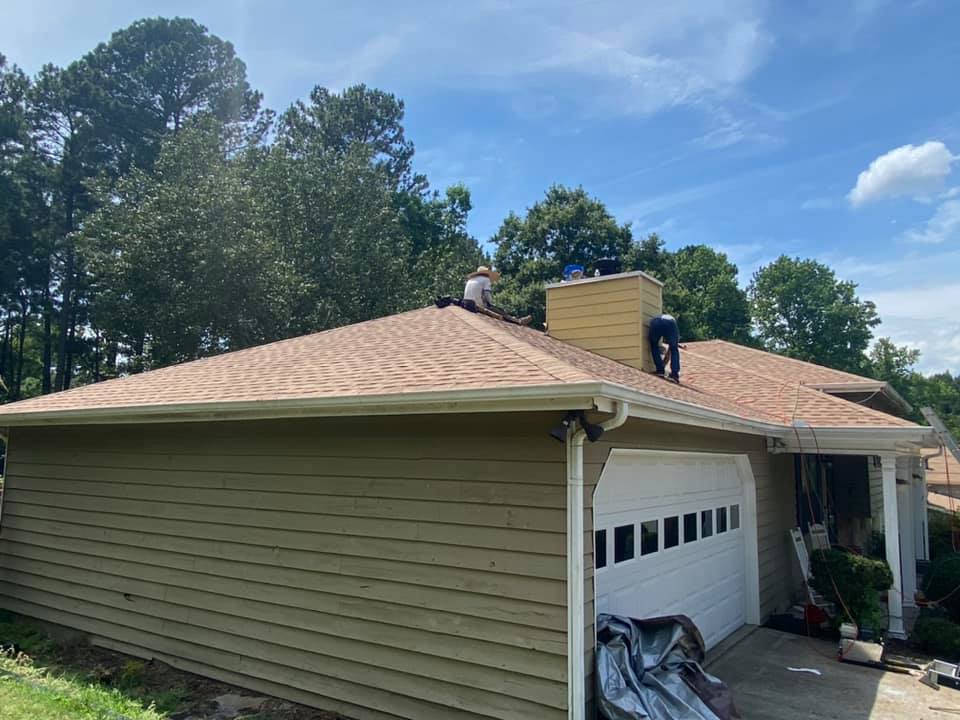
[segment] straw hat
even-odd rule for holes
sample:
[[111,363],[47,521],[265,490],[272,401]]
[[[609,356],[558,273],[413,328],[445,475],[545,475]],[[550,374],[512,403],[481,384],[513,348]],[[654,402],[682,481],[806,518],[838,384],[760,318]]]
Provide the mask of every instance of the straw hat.
[[479,266],[475,272],[469,274],[466,279],[469,279],[478,276],[487,276],[492,282],[496,282],[500,279],[501,275],[498,271],[492,270],[486,266]]

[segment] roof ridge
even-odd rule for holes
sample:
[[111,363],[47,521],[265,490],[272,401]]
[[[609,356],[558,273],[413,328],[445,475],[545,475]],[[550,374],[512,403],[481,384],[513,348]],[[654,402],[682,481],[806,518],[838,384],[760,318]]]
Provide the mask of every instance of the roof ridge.
[[[894,418],[898,420],[902,419],[884,412],[869,408],[852,401],[844,399],[807,385],[798,381],[795,386],[799,392],[803,391],[816,394],[819,398],[835,403],[842,403],[845,408],[853,408],[858,412],[868,417],[875,418]],[[734,370],[754,376],[787,388],[794,388],[793,384],[753,370],[749,370],[735,364],[686,349],[686,351],[708,362],[725,366]],[[796,412],[793,417],[788,420],[784,417],[784,421],[788,426],[795,421]]]
[[[561,382],[576,382],[595,379],[593,376],[572,364],[536,347],[522,339],[516,337],[496,327],[494,323],[503,321],[488,320],[470,311],[463,310],[454,314],[461,321],[482,333],[502,346]],[[534,329],[526,328],[531,332],[536,332]]]
[[[855,378],[859,381],[880,382],[885,382],[842,370],[820,365],[813,362],[796,358],[780,353],[753,347],[723,339],[715,339],[696,341],[690,341],[684,345],[705,345],[709,343],[718,343],[735,347],[737,349],[759,354],[772,356],[778,359],[811,367],[821,371],[826,371],[847,376],[851,378]],[[734,366],[740,368],[740,365]]]

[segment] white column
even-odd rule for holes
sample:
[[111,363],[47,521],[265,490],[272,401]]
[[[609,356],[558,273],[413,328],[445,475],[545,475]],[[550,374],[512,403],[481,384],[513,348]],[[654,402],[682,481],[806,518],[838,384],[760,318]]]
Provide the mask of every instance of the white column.
[[916,554],[918,559],[929,560],[929,537],[927,523],[927,487],[925,461],[921,458],[915,458],[914,465],[920,478],[914,481],[915,493],[914,509],[916,514]]
[[893,585],[888,593],[889,624],[887,633],[893,637],[902,639],[906,637],[903,624],[901,564],[896,476],[896,456],[892,454],[881,455],[883,508],[886,557],[893,576]]
[[917,588],[915,541],[913,502],[914,489],[912,483],[897,484],[898,506],[898,512],[900,527],[902,578],[902,603],[905,608],[915,606],[915,596]]

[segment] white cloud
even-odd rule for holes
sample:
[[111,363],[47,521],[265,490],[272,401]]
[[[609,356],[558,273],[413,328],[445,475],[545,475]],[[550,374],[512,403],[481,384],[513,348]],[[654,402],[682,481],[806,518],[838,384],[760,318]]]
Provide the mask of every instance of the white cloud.
[[894,149],[874,159],[866,170],[860,173],[855,186],[847,196],[851,204],[857,206],[879,199],[900,196],[929,197],[942,189],[949,174],[955,157],[943,143],[938,141],[929,141],[917,146],[908,144]]
[[900,238],[908,242],[928,244],[939,244],[956,239],[960,239],[960,200],[952,199],[942,203],[937,209],[932,217],[921,226],[912,228],[902,234]]
[[906,286],[896,289],[864,295],[875,302],[883,322],[876,332],[877,336],[889,336],[899,344],[906,344],[921,351],[919,369],[927,373],[948,370],[955,373],[960,371],[960,321],[953,310],[960,305],[960,283],[945,283],[923,286]]

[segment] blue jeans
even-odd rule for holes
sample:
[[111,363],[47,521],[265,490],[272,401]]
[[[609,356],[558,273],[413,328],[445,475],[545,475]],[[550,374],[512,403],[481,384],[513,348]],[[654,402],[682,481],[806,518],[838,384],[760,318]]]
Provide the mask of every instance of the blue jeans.
[[662,340],[669,346],[671,369],[670,376],[678,381],[680,370],[679,343],[679,330],[675,320],[662,317],[653,317],[650,322],[648,334],[649,343],[657,374],[663,375],[665,371],[664,361],[660,349],[660,341]]

